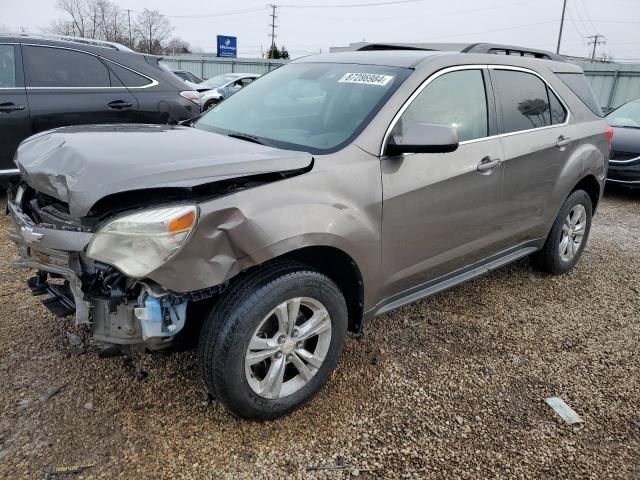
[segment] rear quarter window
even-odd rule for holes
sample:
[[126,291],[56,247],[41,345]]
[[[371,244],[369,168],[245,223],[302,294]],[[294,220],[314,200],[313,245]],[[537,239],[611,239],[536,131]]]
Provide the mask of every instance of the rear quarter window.
[[148,85],[153,82],[150,79],[135,72],[127,68],[125,68],[113,62],[108,61],[108,65],[111,70],[122,83],[127,87],[140,87]]
[[604,115],[592,89],[583,73],[555,73],[565,84],[593,113],[602,118]]

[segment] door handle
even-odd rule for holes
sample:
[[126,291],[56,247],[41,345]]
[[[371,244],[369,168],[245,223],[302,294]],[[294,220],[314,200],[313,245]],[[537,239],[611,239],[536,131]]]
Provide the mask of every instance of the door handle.
[[24,110],[26,107],[23,105],[16,105],[13,103],[3,103],[1,104],[0,105],[0,112],[7,112]]
[[560,137],[558,137],[556,144],[557,147],[562,148],[566,147],[567,146],[572,142],[571,138],[564,137],[562,134]]
[[488,156],[483,158],[477,166],[477,171],[482,174],[491,174],[495,168],[497,168],[501,163],[501,159],[495,159]]
[[115,110],[122,110],[130,108],[134,105],[133,104],[129,102],[121,101],[123,100],[119,100],[117,101],[113,101],[108,104],[108,108]]

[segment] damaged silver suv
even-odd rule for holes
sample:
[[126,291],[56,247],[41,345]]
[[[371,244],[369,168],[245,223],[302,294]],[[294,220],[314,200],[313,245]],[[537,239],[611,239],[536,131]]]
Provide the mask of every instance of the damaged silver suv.
[[441,52],[386,45],[368,45],[361,50],[301,58],[269,73],[197,119],[184,125],[104,125],[60,128],[33,136],[20,145],[15,160],[22,176],[9,193],[8,210],[17,227],[11,238],[19,247],[17,266],[38,270],[28,283],[33,294],[49,294],[44,304],[57,315],[75,315],[77,323],[89,326],[97,342],[155,350],[168,347],[187,330],[199,330],[199,361],[208,391],[237,415],[250,418],[274,419],[303,404],[324,385],[339,360],[347,331],[360,332],[365,321],[530,255],[537,266],[555,275],[573,268],[587,243],[592,217],[604,188],[610,136],[606,122],[568,86],[585,83],[579,67],[537,54],[514,56],[479,47],[462,52]]

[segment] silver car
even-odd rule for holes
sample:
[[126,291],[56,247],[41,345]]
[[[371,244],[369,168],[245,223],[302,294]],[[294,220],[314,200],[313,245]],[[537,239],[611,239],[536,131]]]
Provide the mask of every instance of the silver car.
[[300,58],[266,75],[188,125],[105,125],[61,128],[34,136],[21,143],[15,160],[23,178],[10,192],[8,208],[16,227],[12,237],[20,252],[16,265],[38,271],[28,284],[34,294],[49,294],[44,304],[57,315],[75,315],[76,322],[90,328],[97,343],[140,349],[165,349],[186,332],[199,331],[199,362],[208,392],[241,417],[273,419],[301,406],[322,387],[339,361],[347,332],[361,332],[366,321],[474,278],[528,255],[538,268],[555,275],[567,272],[577,263],[587,243],[593,215],[603,194],[611,130],[585,97],[589,91],[580,67],[560,61],[521,55],[404,50],[392,49],[335,53]]
[[200,92],[200,100],[203,111],[211,108],[238,91],[242,88],[248,85],[261,76],[260,74],[248,73],[228,73],[213,77],[194,86],[195,89]]

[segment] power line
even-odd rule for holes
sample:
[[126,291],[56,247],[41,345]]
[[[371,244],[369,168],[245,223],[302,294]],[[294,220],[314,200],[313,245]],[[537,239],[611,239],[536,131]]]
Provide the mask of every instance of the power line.
[[164,15],[168,18],[207,18],[229,16],[255,12],[260,11],[264,11],[265,7],[259,7],[255,8],[239,10],[207,14],[198,13],[200,14],[177,15]]
[[421,2],[426,0],[390,0],[386,1],[372,3],[350,4],[343,4],[323,5],[315,4],[317,5],[299,4],[283,4],[279,7],[294,8],[353,8],[375,6],[401,4]]
[[593,31],[597,31],[597,29],[594,24],[588,12],[588,10],[584,2],[584,0],[580,0],[580,2],[581,4],[587,19],[593,29]]
[[[462,37],[487,33],[499,32],[503,31],[516,30],[522,28],[531,27],[540,25],[551,24],[555,24],[558,20],[552,20],[550,21],[538,22],[529,24],[519,25],[508,27],[481,31],[447,35],[442,35],[438,37],[432,37],[431,39],[427,39],[428,41],[437,40],[441,38],[458,37]],[[425,39],[417,40],[418,41],[425,41]]]
[[595,59],[596,49],[598,45],[607,43],[603,40],[600,40],[600,38],[604,38],[604,35],[598,34],[586,37],[593,40],[588,42],[589,45],[593,45],[593,49],[591,57],[591,58],[592,63]]

